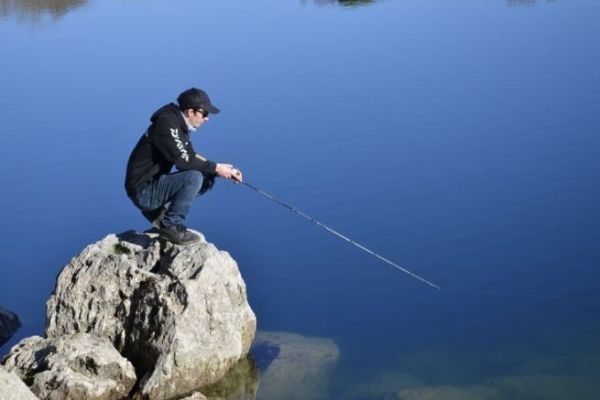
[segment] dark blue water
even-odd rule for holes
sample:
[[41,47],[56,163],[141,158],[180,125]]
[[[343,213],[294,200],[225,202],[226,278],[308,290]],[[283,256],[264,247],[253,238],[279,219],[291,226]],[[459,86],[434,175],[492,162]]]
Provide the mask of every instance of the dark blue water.
[[444,288],[439,292],[384,264],[242,186],[224,182],[195,205],[188,223],[235,257],[247,283],[250,302],[258,317],[259,328],[333,338],[342,353],[331,381],[331,398],[342,397],[354,383],[367,382],[391,371],[411,375],[430,385],[473,386],[495,377],[538,375],[595,379],[591,399],[600,397],[600,293],[599,268],[600,184],[600,4],[597,0],[547,1],[457,0],[381,1],[354,6],[322,1],[228,1],[66,2],[57,9],[14,0],[0,1],[0,143],[2,276],[0,280],[0,305],[19,313],[24,326],[2,352],[25,336],[43,333],[45,308],[58,271],[86,245],[112,232],[146,228],[145,222],[123,193],[126,160],[153,111],[190,86],[203,87],[222,111],[193,136],[196,150],[214,160],[233,163],[244,171],[246,179]]

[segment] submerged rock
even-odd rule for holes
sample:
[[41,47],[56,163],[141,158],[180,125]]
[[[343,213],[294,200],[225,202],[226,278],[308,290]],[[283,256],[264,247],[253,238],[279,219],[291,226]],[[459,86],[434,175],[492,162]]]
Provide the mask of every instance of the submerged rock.
[[109,339],[119,351],[133,363],[140,378],[139,395],[158,400],[175,398],[190,393],[195,389],[215,383],[223,377],[230,368],[247,355],[256,330],[256,318],[247,301],[246,288],[236,264],[230,255],[204,240],[188,246],[178,246],[157,238],[156,235],[129,232],[121,235],[109,235],[102,240],[87,247],[64,268],[58,278],[54,293],[47,303],[47,336],[52,338],[79,332],[88,332]]
[[223,379],[216,383],[207,387],[201,389],[202,394],[206,396],[207,400],[219,400],[223,399],[232,400],[252,400],[256,399],[259,386],[259,371],[253,359],[249,355],[230,369]]
[[339,348],[331,339],[312,338],[294,334],[266,332],[260,331],[257,336],[252,353],[259,365],[265,368],[261,373],[261,382],[257,398],[262,399],[284,399],[288,400],[301,399],[329,399],[328,388],[328,374],[339,356]]
[[568,399],[587,400],[597,400],[600,396],[600,378],[595,376],[572,376],[550,375],[532,375],[528,376],[512,376],[490,379],[488,383],[497,388],[504,394],[504,398],[508,398],[516,400],[528,400],[533,399],[556,400]]
[[386,371],[369,379],[365,382],[361,382],[349,385],[345,390],[341,397],[345,400],[380,399],[396,399],[396,393],[400,390],[405,390],[411,388],[418,388],[426,385],[425,381],[412,375],[397,371]]
[[503,400],[507,399],[516,400],[531,400],[535,399],[554,400],[574,399],[581,400],[597,400],[600,393],[600,378],[591,377],[536,375],[531,376],[511,376],[486,379],[482,384],[461,386],[433,386],[402,390],[396,393],[396,397],[387,398],[398,400]]
[[10,373],[0,366],[0,400],[38,400],[38,398],[34,395],[20,378],[15,373]]
[[1,307],[0,308],[0,346],[7,342],[12,336],[21,326],[21,324],[16,314],[13,313]]
[[13,348],[3,362],[6,369],[10,372],[14,372],[30,386],[33,393],[41,398],[50,400],[69,399],[96,400],[115,400],[125,398],[133,387],[136,381],[135,371],[131,363],[121,356],[108,340],[87,334],[77,334],[54,339],[45,339],[36,336],[25,339]]
[[[474,385],[463,387],[443,386],[427,387],[402,390],[398,392],[396,397],[387,397],[391,400],[478,400],[502,400],[506,399],[496,388],[480,385]],[[508,397],[513,400],[517,400],[516,399]]]

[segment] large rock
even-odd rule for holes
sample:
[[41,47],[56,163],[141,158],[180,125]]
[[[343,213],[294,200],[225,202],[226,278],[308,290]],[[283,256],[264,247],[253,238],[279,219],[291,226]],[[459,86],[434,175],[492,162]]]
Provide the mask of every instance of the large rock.
[[0,366],[0,400],[39,400],[29,389],[24,383],[16,374],[8,372]]
[[256,398],[268,400],[287,399],[285,400],[324,399],[329,399],[328,374],[339,356],[339,348],[331,339],[314,338],[288,333],[265,332],[261,331],[257,336],[252,352],[261,370],[260,387]]
[[68,400],[72,399],[99,400],[116,400],[126,398],[136,382],[135,372],[131,363],[121,356],[108,340],[87,334],[76,334],[55,339],[45,339],[36,336],[25,339],[13,347],[3,362],[6,369],[10,372],[14,372],[30,386],[33,393],[41,398],[49,400]]
[[21,326],[21,324],[16,314],[13,313],[1,307],[0,308],[0,346],[7,342],[12,336]]
[[235,262],[227,252],[220,251],[202,238],[201,242],[186,246],[177,246],[159,239],[154,235],[130,232],[120,235],[110,235],[98,242],[87,247],[65,267],[58,278],[55,292],[47,303],[47,337],[54,337],[77,332],[90,332],[109,339],[122,354],[132,361],[141,379],[138,393],[151,399],[169,399],[189,393],[199,387],[210,385],[223,377],[229,368],[247,355],[256,330],[256,319],[247,301],[246,288]]

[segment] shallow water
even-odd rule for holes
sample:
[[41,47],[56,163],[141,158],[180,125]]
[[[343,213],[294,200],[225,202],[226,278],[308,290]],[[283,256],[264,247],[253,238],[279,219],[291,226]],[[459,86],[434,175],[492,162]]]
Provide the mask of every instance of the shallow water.
[[[552,387],[555,399],[598,398],[600,391],[598,246],[600,154],[600,3],[595,0],[553,1],[443,0],[362,2],[357,5],[331,1],[74,1],[48,2],[0,0],[0,130],[3,227],[0,244],[4,258],[0,288],[0,305],[19,313],[24,326],[2,352],[23,337],[44,332],[45,303],[60,269],[85,245],[109,233],[145,228],[145,222],[125,197],[122,185],[126,160],[153,111],[190,86],[203,87],[223,111],[194,135],[195,148],[214,160],[235,162],[253,183],[443,288],[439,292],[384,264],[242,186],[219,182],[215,191],[198,201],[187,222],[235,257],[247,283],[250,302],[258,317],[259,328],[334,339],[341,355],[328,381],[330,398],[424,398],[432,393],[398,393],[412,388],[459,390],[462,397],[479,395],[474,386],[500,387],[503,398],[518,398],[524,386]],[[549,398],[544,393],[528,394],[522,398]],[[543,383],[526,380],[540,375]]]

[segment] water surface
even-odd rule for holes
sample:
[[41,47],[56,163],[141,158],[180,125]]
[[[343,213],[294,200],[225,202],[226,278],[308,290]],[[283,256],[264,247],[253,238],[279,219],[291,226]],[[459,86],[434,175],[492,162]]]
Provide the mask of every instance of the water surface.
[[[219,182],[216,190],[196,203],[188,223],[238,260],[260,328],[334,339],[342,355],[330,379],[329,398],[383,398],[409,388],[472,388],[479,385],[519,386],[554,387],[553,399],[598,398],[600,391],[598,247],[600,155],[600,3],[594,0],[555,1],[445,0],[360,2],[310,1],[80,1],[46,2],[7,0],[0,2],[1,159],[3,228],[0,244],[4,258],[0,288],[0,305],[19,313],[24,326],[2,352],[21,338],[44,332],[44,303],[53,289],[56,274],[85,245],[110,233],[147,227],[126,197],[122,188],[126,161],[153,111],[190,86],[203,87],[223,111],[193,136],[196,149],[212,159],[236,163],[250,181],[378,252],[442,286],[439,292],[384,264],[242,186]],[[574,393],[583,378],[588,391]],[[545,379],[530,384],[532,375]]]

